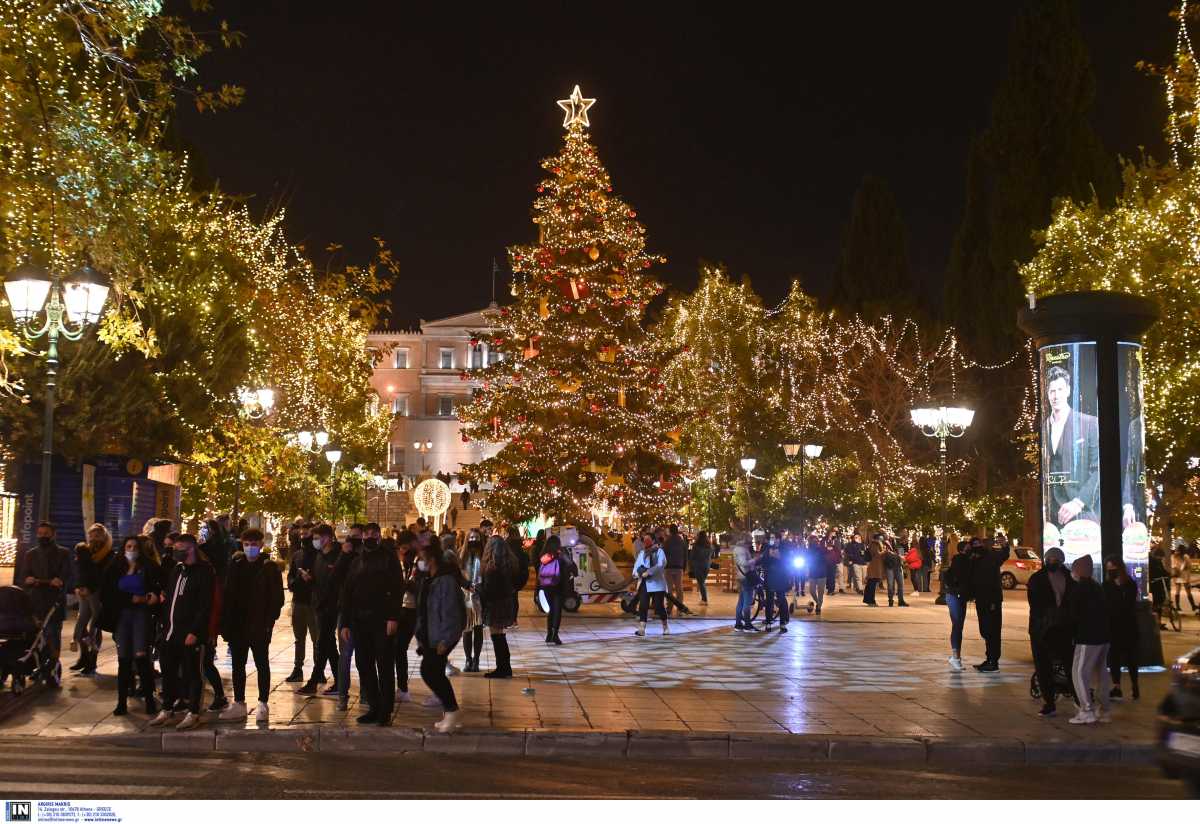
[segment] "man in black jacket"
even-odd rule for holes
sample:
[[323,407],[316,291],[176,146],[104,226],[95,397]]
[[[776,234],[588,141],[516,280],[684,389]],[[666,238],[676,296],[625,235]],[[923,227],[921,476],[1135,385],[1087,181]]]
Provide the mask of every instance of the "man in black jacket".
[[[687,541],[679,532],[678,525],[672,523],[669,527],[669,534],[663,546],[666,559],[665,575],[667,584],[667,591],[672,597],[681,603],[683,602],[683,577],[685,568],[687,564]],[[666,608],[670,615],[673,605],[669,603]]]
[[198,726],[202,719],[199,708],[202,685],[202,663],[209,634],[215,575],[213,568],[198,552],[196,537],[183,533],[176,540],[172,550],[176,563],[167,580],[161,617],[164,632],[159,646],[160,664],[164,680],[162,711],[149,723],[154,726],[162,726],[173,718],[177,703],[183,703],[186,715],[175,729],[186,730]]
[[29,594],[37,619],[46,621],[44,633],[51,657],[57,660],[60,656],[62,627],[65,614],[65,594],[72,575],[70,551],[56,543],[56,527],[48,522],[41,522],[37,528],[37,544],[24,552],[20,557],[14,573],[14,581]]
[[356,719],[359,724],[375,723],[389,727],[395,700],[394,637],[397,633],[404,589],[402,569],[395,552],[384,549],[374,537],[363,540],[362,551],[351,565],[342,589],[341,608],[343,641],[349,643],[352,637],[363,699],[370,705],[369,711]]
[[223,721],[242,721],[248,716],[245,698],[247,657],[252,654],[255,663],[258,689],[258,702],[255,714],[258,724],[269,721],[270,664],[269,647],[274,625],[280,615],[284,602],[281,568],[263,551],[264,535],[260,529],[250,528],[242,532],[243,550],[231,559],[227,572],[222,604],[221,633],[229,643],[232,655],[232,676],[235,701],[218,716]]
[[289,533],[290,552],[287,580],[287,586],[292,595],[291,625],[294,639],[294,669],[284,681],[291,683],[302,681],[307,642],[306,636],[312,639],[314,659],[316,658],[319,633],[317,615],[312,603],[313,570],[318,552],[308,531],[296,526],[293,533]]
[[1043,568],[1031,576],[1027,585],[1027,598],[1030,610],[1029,633],[1037,680],[1044,704],[1038,715],[1052,718],[1056,713],[1056,701],[1057,695],[1054,663],[1056,659],[1068,667],[1073,657],[1073,647],[1069,600],[1075,583],[1064,565],[1065,556],[1061,549],[1056,547],[1045,550]]
[[319,684],[326,683],[325,668],[327,661],[335,682],[330,694],[336,694],[338,663],[336,635],[338,611],[338,598],[342,581],[350,563],[351,556],[340,551],[332,525],[318,524],[312,532],[311,541],[315,553],[311,567],[311,604],[318,626],[318,633],[314,649],[314,667],[309,681],[296,692],[306,695],[316,695]]
[[1003,592],[1000,577],[1000,567],[1009,558],[1011,550],[1009,542],[1000,534],[989,547],[982,538],[972,538],[968,552],[970,579],[968,587],[971,599],[975,601],[980,635],[985,642],[986,655],[985,661],[974,666],[977,671],[987,673],[999,671],[998,663],[1001,652],[1001,639]]

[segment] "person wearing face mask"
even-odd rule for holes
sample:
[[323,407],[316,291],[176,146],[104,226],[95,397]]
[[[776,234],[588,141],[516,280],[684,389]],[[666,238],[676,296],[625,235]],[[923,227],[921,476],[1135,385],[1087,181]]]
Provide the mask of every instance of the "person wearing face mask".
[[466,608],[461,589],[467,585],[458,567],[457,556],[436,551],[434,547],[422,547],[419,562],[424,574],[417,602],[417,619],[415,631],[419,653],[422,657],[421,676],[444,710],[444,718],[433,726],[437,732],[451,733],[461,727],[460,710],[451,684],[446,675],[446,660],[463,633],[466,623]]
[[472,529],[468,535],[460,560],[461,571],[466,582],[466,621],[463,637],[463,641],[466,658],[465,672],[471,673],[480,671],[479,660],[482,653],[483,629],[483,610],[481,596],[483,579],[482,572],[482,558],[484,550],[483,537],[478,530]]
[[1111,719],[1109,715],[1110,697],[1105,685],[1106,666],[1110,637],[1109,621],[1103,590],[1093,578],[1093,561],[1090,555],[1083,555],[1071,564],[1071,574],[1076,583],[1068,602],[1074,629],[1075,648],[1072,663],[1072,679],[1080,710],[1068,723],[1076,724],[1108,723]]
[[1113,558],[1105,562],[1105,577],[1103,588],[1109,621],[1111,643],[1108,656],[1108,663],[1112,684],[1110,697],[1117,700],[1124,698],[1121,688],[1121,670],[1123,665],[1128,670],[1131,684],[1131,698],[1137,701],[1140,697],[1138,674],[1139,654],[1137,620],[1138,588],[1129,576],[1123,563]]
[[[214,697],[208,708],[208,712],[221,712],[229,706],[229,702],[225,695],[224,686],[221,676],[215,665],[216,645],[220,630],[220,620],[222,612],[223,590],[223,583],[214,571],[213,582],[213,601],[209,621],[209,629],[204,651],[202,666],[203,677],[213,689]],[[166,546],[171,547],[179,537],[179,533],[169,533],[165,540]],[[199,551],[199,556],[208,561],[202,546]]]
[[[395,553],[382,547],[373,530],[364,540],[361,552],[351,565],[343,585],[341,603],[343,634],[354,639],[355,655],[363,701],[369,705],[369,710],[355,720],[360,724],[390,725],[395,698],[394,646],[399,624],[404,588],[402,569]],[[435,542],[431,547],[436,551],[439,545]]]
[[341,577],[348,565],[348,560],[339,572],[338,562],[343,556],[336,541],[333,528],[327,524],[318,524],[311,532],[311,544],[315,553],[311,567],[312,583],[311,604],[319,628],[314,646],[314,666],[310,680],[296,692],[303,695],[316,695],[320,684],[326,683],[325,668],[327,662],[335,682],[332,694],[336,694],[338,659],[336,639],[337,623],[337,601]]
[[1027,598],[1030,612],[1028,629],[1038,686],[1044,704],[1038,714],[1042,717],[1053,717],[1056,713],[1057,686],[1054,671],[1055,661],[1070,662],[1074,655],[1069,604],[1075,583],[1064,564],[1065,555],[1061,549],[1055,547],[1045,550],[1043,567],[1031,576],[1027,585]]
[[338,598],[337,638],[339,646],[339,652],[337,676],[335,685],[322,694],[336,694],[338,698],[338,710],[344,710],[348,708],[351,667],[354,658],[355,646],[353,634],[350,625],[346,621],[342,607],[344,595],[344,583],[350,568],[363,549],[363,525],[357,523],[350,526],[348,535],[341,547],[341,557],[338,562],[338,581],[337,586]]
[[190,730],[202,722],[199,705],[202,687],[201,670],[212,607],[214,574],[211,564],[199,553],[195,536],[181,533],[174,545],[173,552],[176,563],[162,593],[164,600],[161,612],[164,629],[159,651],[164,683],[162,709],[149,724],[158,727],[172,721],[178,701],[186,710],[186,715],[175,729]]
[[62,626],[65,615],[65,593],[72,574],[70,553],[55,541],[56,529],[50,522],[41,522],[37,528],[37,543],[19,557],[13,580],[29,594],[38,621],[47,620],[42,632],[53,660],[60,658]]
[[396,555],[401,567],[404,585],[395,649],[395,661],[397,682],[396,703],[405,703],[411,700],[409,693],[409,669],[408,650],[416,630],[418,597],[424,575],[416,548],[416,536],[405,529],[390,545],[385,545],[385,551],[391,551]]
[[122,552],[105,568],[99,590],[101,607],[98,621],[99,629],[111,632],[116,640],[118,663],[117,685],[118,699],[113,714],[119,716],[127,714],[127,701],[135,668],[138,673],[140,691],[145,702],[146,712],[153,717],[159,710],[154,693],[154,679],[150,651],[151,634],[153,629],[153,609],[157,606],[163,586],[160,566],[154,561],[149,539],[145,536],[129,536],[121,542]]
[[287,578],[287,588],[292,594],[291,625],[294,641],[294,667],[284,682],[299,682],[303,680],[303,667],[306,655],[307,638],[311,638],[314,660],[317,655],[318,624],[315,610],[312,603],[313,579],[313,568],[319,552],[312,537],[304,536],[301,527],[295,527],[288,538],[295,541],[291,544]]
[[107,528],[101,523],[95,523],[88,529],[87,540],[76,545],[73,558],[75,591],[79,601],[79,610],[72,638],[79,651],[79,660],[70,667],[82,675],[94,675],[102,636],[97,624],[101,610],[100,589],[104,573],[112,558],[112,538]]
[[242,534],[242,552],[234,555],[227,570],[222,607],[221,633],[232,649],[232,670],[234,701],[219,717],[221,721],[242,721],[248,716],[245,698],[247,657],[252,653],[257,672],[258,702],[254,718],[259,724],[269,722],[270,663],[268,650],[273,627],[281,612],[284,602],[281,570],[274,561],[266,557],[262,548],[264,537],[260,529],[248,528]]

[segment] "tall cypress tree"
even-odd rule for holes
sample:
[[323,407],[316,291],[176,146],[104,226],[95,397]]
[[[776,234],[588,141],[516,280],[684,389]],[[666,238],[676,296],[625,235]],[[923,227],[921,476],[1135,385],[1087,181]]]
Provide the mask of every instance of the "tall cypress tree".
[[1008,73],[994,99],[989,127],[972,142],[968,157],[965,212],[952,248],[945,287],[943,313],[948,322],[960,327],[971,354],[982,360],[1004,360],[1022,344],[1014,320],[1023,295],[1017,267],[1031,259],[1035,250],[1033,233],[1049,224],[1055,197],[1089,200],[1094,189],[1104,203],[1113,200],[1119,184],[1115,158],[1107,154],[1088,120],[1095,97],[1095,83],[1086,47],[1081,37],[1077,0],[1032,0],[1018,14],[1011,34]]
[[884,180],[867,174],[861,183],[853,199],[851,216],[844,233],[842,251],[835,270],[829,305],[849,313],[861,313],[869,316],[900,310],[906,312],[916,306],[913,277],[909,261],[907,232],[898,206],[890,188]]

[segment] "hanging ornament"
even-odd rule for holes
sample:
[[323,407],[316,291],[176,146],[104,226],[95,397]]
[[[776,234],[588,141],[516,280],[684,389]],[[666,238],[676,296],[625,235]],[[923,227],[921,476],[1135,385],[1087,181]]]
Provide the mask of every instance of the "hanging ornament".
[[623,387],[618,387],[617,398],[618,406],[622,408],[626,407],[626,396],[625,391]]
[[678,445],[681,438],[681,430],[677,428],[666,432],[667,437],[673,444]]
[[602,362],[609,363],[616,363],[617,346],[609,344],[601,347],[597,352],[597,359]]
[[541,319],[546,319],[549,317],[548,298],[542,295],[538,300],[538,314]]
[[592,246],[587,249],[587,254],[590,260],[595,261],[600,257],[600,252],[599,248],[595,246]]
[[559,281],[559,287],[565,297],[575,300],[579,300],[587,297],[590,293],[590,288],[586,281],[579,278],[571,277]]
[[540,336],[534,335],[530,337],[528,346],[523,349],[522,353],[525,360],[531,359],[537,356],[540,351]]

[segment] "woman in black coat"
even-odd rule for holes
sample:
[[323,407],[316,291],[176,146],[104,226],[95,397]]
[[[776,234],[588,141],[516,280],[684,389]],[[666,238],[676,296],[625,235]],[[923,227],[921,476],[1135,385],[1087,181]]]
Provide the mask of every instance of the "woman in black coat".
[[485,549],[481,564],[482,574],[482,588],[481,599],[484,623],[488,626],[494,650],[496,669],[484,675],[488,678],[512,678],[510,651],[505,633],[508,628],[516,623],[516,589],[513,578],[517,573],[517,561],[504,538],[495,534],[489,541]]
[[706,583],[710,571],[713,554],[713,548],[709,542],[706,531],[699,531],[692,547],[688,560],[690,576],[696,581],[702,604],[707,605],[708,601]]
[[158,708],[154,695],[154,680],[152,664],[149,654],[154,629],[154,615],[164,583],[159,565],[155,562],[153,546],[148,536],[131,536],[122,540],[122,551],[105,568],[100,586],[100,629],[113,633],[118,652],[117,701],[114,715],[127,715],[127,698],[135,666],[146,711],[151,716],[157,714]]
[[1103,587],[1110,629],[1110,647],[1108,657],[1108,665],[1113,685],[1110,696],[1118,699],[1123,697],[1120,684],[1122,665],[1129,669],[1132,700],[1138,700],[1140,696],[1138,678],[1138,634],[1136,618],[1138,595],[1137,586],[1128,575],[1123,563],[1110,559],[1105,564],[1105,578]]
[[563,551],[559,536],[551,536],[546,540],[543,553],[536,558],[538,573],[538,587],[546,595],[548,606],[546,643],[562,644],[559,634],[564,600],[574,592],[574,579],[579,572],[569,553]]

